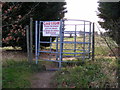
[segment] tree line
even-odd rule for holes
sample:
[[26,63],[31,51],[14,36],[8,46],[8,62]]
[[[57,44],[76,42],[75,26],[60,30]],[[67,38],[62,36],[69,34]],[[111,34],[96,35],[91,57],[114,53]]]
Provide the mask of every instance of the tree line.
[[[51,20],[51,21],[55,20],[59,20],[63,18],[64,18],[64,14],[67,12],[65,7],[66,3],[67,2],[4,2],[6,3],[2,3],[2,46],[11,46],[16,47],[14,46],[22,47],[22,50],[26,50],[27,43],[26,42],[26,31],[25,26],[30,24],[30,17],[32,17],[34,21],[36,20],[48,21]],[[34,45],[35,39],[34,41],[35,34],[34,36],[35,31],[33,27],[33,43]],[[41,40],[49,40],[49,38],[47,37],[41,37]],[[49,44],[41,44],[44,46],[49,46]],[[33,26],[36,24],[33,21]]]

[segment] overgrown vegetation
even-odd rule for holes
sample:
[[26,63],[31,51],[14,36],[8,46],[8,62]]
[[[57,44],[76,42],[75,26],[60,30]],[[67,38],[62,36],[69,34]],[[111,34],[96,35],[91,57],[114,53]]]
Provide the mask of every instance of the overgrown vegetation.
[[7,60],[7,61],[3,63],[2,72],[2,87],[5,88],[30,88],[31,83],[30,82],[30,78],[33,73],[39,72],[45,70],[45,67],[43,65],[39,64],[36,65],[35,63],[29,63],[29,62],[24,60],[22,61],[16,61],[12,59],[13,60]]
[[96,61],[94,62],[87,62],[84,64],[78,66],[70,67],[65,68],[60,71],[56,73],[56,77],[54,81],[55,82],[54,85],[58,88],[109,88],[113,87],[113,88],[117,87],[116,78],[113,74],[115,74],[116,70],[114,69],[118,67],[117,66],[115,59],[105,59],[99,58],[101,59],[96,59]]

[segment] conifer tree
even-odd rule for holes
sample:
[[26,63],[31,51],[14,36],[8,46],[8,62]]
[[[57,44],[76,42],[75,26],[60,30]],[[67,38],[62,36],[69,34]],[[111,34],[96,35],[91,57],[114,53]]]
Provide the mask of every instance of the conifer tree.
[[[27,25],[29,25],[30,21],[30,17],[32,16],[34,21],[37,20],[42,20],[42,21],[46,20],[50,21],[49,20],[53,21],[51,20],[59,20],[63,18],[64,16],[65,11],[66,13],[66,8],[63,6],[67,4],[64,2],[4,2],[6,3],[2,3],[2,46],[14,46],[12,47],[18,46],[23,48],[24,51],[26,47],[26,30],[23,28]],[[46,37],[41,37],[41,39],[47,40],[50,38]],[[43,44],[43,46],[49,46],[49,44],[47,45],[48,44]],[[33,28],[33,35],[35,31]],[[34,39],[34,34],[33,37]]]
[[105,29],[107,34],[114,40],[115,40],[119,47],[120,47],[120,2],[100,2],[99,5],[99,9],[98,7],[99,12],[98,16],[103,20],[101,21],[99,21],[99,23],[101,26],[101,27]]

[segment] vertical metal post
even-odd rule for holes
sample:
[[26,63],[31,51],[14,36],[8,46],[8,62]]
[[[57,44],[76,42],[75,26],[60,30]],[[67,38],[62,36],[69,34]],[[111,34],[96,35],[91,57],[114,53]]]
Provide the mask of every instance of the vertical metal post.
[[[38,32],[39,34],[38,35],[39,39],[38,37],[38,50],[39,52],[41,50],[40,45],[41,32],[41,20],[38,25],[39,25],[38,29],[39,27]],[[38,57],[40,54],[38,51]]]
[[[76,53],[76,35],[77,37],[76,32],[76,24],[75,27],[75,32],[74,43],[74,53]],[[74,58],[76,55],[77,54],[74,54]]]
[[85,20],[84,22],[84,30],[83,43],[83,62],[85,59]]
[[91,53],[90,55],[91,45],[91,21],[89,24],[89,43],[88,50],[89,54],[88,58],[90,58]]
[[60,20],[60,51],[59,64],[59,68],[63,67],[62,66],[61,63],[62,65],[62,60],[63,48],[63,30],[64,32],[63,26],[64,22],[63,24],[63,20]]
[[30,40],[29,35],[29,26],[28,25],[24,28],[26,28],[26,34],[27,46],[27,54],[28,60],[30,63],[30,48],[29,50],[30,47],[29,38]]
[[51,49],[52,45],[52,37],[50,35],[50,51],[49,60],[51,60],[51,58],[52,54],[51,56],[52,52],[51,54],[52,50],[51,51],[52,47]]
[[58,60],[58,37],[56,37],[56,60]]
[[33,18],[30,18],[30,62],[32,62],[33,58],[33,51],[32,47],[33,43]]
[[94,62],[94,58],[95,46],[95,42],[94,38],[95,40],[94,29],[95,27],[93,22],[93,30],[92,33],[93,31],[92,36],[92,59]]
[[35,21],[35,54],[36,64],[38,64],[38,21]]

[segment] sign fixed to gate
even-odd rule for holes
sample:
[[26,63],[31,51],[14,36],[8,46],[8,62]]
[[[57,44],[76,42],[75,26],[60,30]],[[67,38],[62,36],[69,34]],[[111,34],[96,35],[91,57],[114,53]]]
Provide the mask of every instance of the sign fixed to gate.
[[60,21],[47,21],[43,22],[43,36],[59,36],[60,30]]

